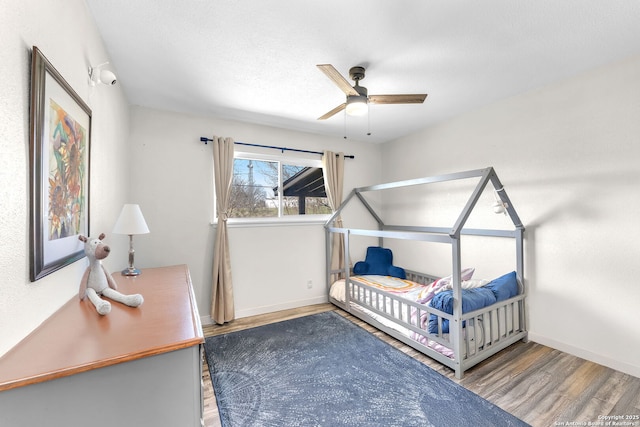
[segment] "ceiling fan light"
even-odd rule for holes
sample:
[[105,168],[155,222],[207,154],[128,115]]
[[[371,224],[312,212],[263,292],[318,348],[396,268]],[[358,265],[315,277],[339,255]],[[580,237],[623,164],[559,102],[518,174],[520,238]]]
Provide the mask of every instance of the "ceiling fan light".
[[361,116],[367,113],[368,109],[367,101],[368,101],[366,96],[349,96],[347,102],[346,109],[346,113],[351,116]]

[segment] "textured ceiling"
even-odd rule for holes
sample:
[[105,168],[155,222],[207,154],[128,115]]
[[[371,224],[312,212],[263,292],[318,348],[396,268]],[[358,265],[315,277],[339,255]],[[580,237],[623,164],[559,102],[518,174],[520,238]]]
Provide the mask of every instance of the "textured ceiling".
[[[307,1],[281,0],[86,0],[108,50],[111,65],[131,104],[173,111],[226,118],[327,135],[348,138],[379,143],[389,141],[505,97],[528,91],[607,63],[640,54],[640,0],[494,0],[472,1],[399,0]],[[347,78],[349,68],[359,64],[368,70],[362,83],[373,94],[429,93],[424,105],[371,105],[368,118],[352,118],[340,113],[323,122],[315,119],[345,101],[343,94],[315,65],[331,63]]]

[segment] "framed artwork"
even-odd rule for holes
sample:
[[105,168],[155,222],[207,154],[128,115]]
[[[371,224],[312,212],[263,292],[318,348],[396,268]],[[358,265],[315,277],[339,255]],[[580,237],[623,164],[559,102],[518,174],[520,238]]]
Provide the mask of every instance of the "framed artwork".
[[77,238],[80,234],[89,236],[89,178],[91,125],[92,114],[90,109],[45,57],[35,45],[32,52],[30,116],[30,185],[31,189],[30,212],[30,280],[35,281],[85,256],[83,243]]

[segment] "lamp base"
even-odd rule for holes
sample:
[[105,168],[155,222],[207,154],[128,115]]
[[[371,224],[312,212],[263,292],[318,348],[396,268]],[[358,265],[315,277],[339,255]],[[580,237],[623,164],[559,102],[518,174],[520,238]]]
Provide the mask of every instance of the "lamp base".
[[121,274],[124,276],[137,276],[141,274],[141,272],[139,269],[135,268],[127,268],[123,270],[122,270]]

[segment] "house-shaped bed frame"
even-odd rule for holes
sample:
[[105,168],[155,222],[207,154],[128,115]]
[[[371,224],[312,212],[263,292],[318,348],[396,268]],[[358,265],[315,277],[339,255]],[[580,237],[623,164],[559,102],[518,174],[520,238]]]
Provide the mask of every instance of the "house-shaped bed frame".
[[[524,268],[523,248],[524,228],[507,194],[494,169],[488,168],[356,188],[352,190],[348,196],[325,224],[326,240],[327,286],[332,287],[332,278],[337,274],[343,275],[346,290],[344,301],[330,296],[330,301],[336,305],[438,361],[453,369],[457,378],[461,378],[466,370],[519,340],[526,340]],[[396,296],[367,286],[351,276],[348,257],[351,236],[377,237],[379,246],[383,246],[384,239],[403,239],[434,242],[450,245],[452,258],[453,314],[449,315],[443,312],[421,304],[401,299]],[[473,178],[479,178],[478,182],[452,227],[429,227],[385,224],[364,197],[363,193]],[[515,270],[519,288],[518,295],[487,307],[467,313],[462,312],[462,290],[461,235],[483,236],[487,238],[513,239],[515,243],[516,259]],[[513,230],[465,228],[466,222],[488,184],[492,185],[514,226]],[[358,199],[378,224],[378,230],[336,227],[336,221],[342,212],[354,199]],[[345,268],[340,270],[331,270],[332,246],[333,237],[336,233],[344,236]],[[432,275],[407,270],[407,278],[426,285],[437,279]],[[438,319],[438,333],[431,333],[416,320],[425,316]],[[448,320],[450,327],[448,336],[442,333],[442,320]],[[447,356],[440,350],[443,346],[450,350]],[[396,324],[409,333],[399,333]]]

